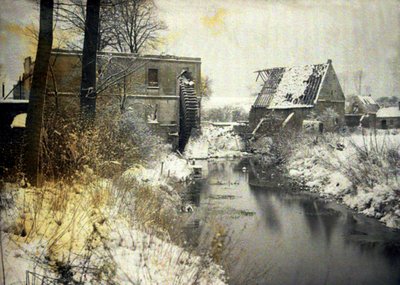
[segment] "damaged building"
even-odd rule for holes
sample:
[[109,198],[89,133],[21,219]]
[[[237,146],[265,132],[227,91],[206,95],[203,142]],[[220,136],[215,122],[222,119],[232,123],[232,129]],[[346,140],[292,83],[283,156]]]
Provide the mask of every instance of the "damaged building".
[[346,121],[346,125],[350,127],[356,127],[361,125],[363,127],[375,127],[376,123],[376,115],[380,107],[374,100],[371,95],[367,96],[357,96],[349,96],[346,101],[347,101],[346,112],[345,117]]
[[[111,101],[121,109],[130,109],[140,114],[154,132],[178,149],[183,150],[194,128],[199,128],[200,118],[199,112],[200,102],[201,58],[152,55],[139,56],[135,54],[125,53],[111,53],[99,52],[97,59],[97,97],[96,102],[98,110],[104,109]],[[78,51],[53,50],[51,55],[47,83],[47,95],[46,108],[56,108],[60,111],[65,111],[66,116],[76,116],[75,112],[79,112],[79,99],[81,75],[81,66],[82,54]],[[26,80],[22,82],[23,97],[28,99],[34,62],[28,57],[23,65],[25,70],[23,76]]]
[[250,110],[249,123],[253,134],[257,133],[261,134],[278,132],[283,128],[288,128],[299,130],[305,126],[312,127],[312,122],[319,122],[318,128],[320,132],[323,129],[335,128],[344,125],[345,103],[345,97],[334,69],[332,65],[332,61],[328,59],[327,63],[292,67],[284,67],[267,69],[256,71],[257,75],[257,80],[261,79],[263,82],[262,88]]

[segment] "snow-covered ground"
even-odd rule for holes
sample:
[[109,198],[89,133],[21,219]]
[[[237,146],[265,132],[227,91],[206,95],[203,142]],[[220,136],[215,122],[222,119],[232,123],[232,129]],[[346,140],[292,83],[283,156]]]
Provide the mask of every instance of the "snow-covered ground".
[[368,216],[377,218],[389,227],[400,228],[400,147],[400,134],[394,131],[379,131],[376,135],[371,131],[364,130],[364,134],[356,133],[346,136],[341,136],[337,134],[328,134],[317,141],[311,138],[303,138],[296,146],[288,159],[287,166],[291,177],[307,186],[310,190],[315,191],[325,197],[333,197],[353,209]]
[[[100,270],[105,270],[101,274],[109,276],[96,276],[99,272],[83,274],[84,262],[90,262],[86,258],[77,257],[76,253],[71,252],[71,261],[75,280],[82,278],[83,284],[107,284],[112,280],[116,284],[141,284],[145,285],[164,284],[212,284],[221,285],[226,284],[223,270],[208,259],[201,258],[176,245],[162,240],[153,235],[148,234],[131,226],[125,225],[123,220],[117,220],[107,226],[113,228],[103,246],[91,249],[94,260],[90,261],[91,267],[96,267]],[[35,239],[27,243],[18,242],[9,234],[5,234],[2,239],[6,279],[6,284],[26,284],[26,271],[32,272],[39,277],[35,282],[42,281],[42,276],[49,278],[60,278],[54,271],[54,265],[46,264],[44,255],[47,247],[42,239]]]
[[145,183],[153,185],[167,184],[173,182],[182,182],[190,178],[192,172],[189,164],[187,160],[181,157],[174,153],[170,153],[165,155],[161,154],[158,160],[150,164],[146,167],[139,165],[134,166],[126,171],[122,176],[125,177],[132,176],[134,179],[139,180]]
[[232,125],[228,126],[214,126],[211,124],[206,125],[202,126],[202,134],[198,137],[190,139],[186,147],[185,152],[185,156],[189,158],[199,158],[203,159],[208,158],[216,158],[239,157],[245,155],[244,150],[245,146],[241,138],[234,131]]
[[162,153],[158,160],[144,167],[137,165],[128,170],[116,181],[97,178],[89,168],[71,185],[60,183],[48,183],[42,188],[21,187],[16,184],[5,184],[1,193],[1,224],[6,284],[25,284],[27,271],[53,278],[59,278],[73,272],[74,279],[82,281],[86,284],[153,284],[225,284],[224,270],[206,257],[199,257],[172,242],[167,228],[163,223],[174,226],[174,220],[178,218],[181,202],[177,184],[190,178],[191,171],[188,161],[172,153]]

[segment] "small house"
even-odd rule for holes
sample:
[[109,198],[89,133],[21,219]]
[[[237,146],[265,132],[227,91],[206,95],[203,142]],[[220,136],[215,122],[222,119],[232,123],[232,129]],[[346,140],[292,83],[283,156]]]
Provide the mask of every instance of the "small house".
[[377,122],[376,127],[382,129],[387,129],[400,128],[400,102],[399,102],[397,107],[388,107],[379,109],[376,115],[376,118]]
[[350,127],[355,127],[359,126],[368,127],[375,127],[376,119],[376,114],[380,107],[374,100],[371,95],[367,96],[351,96],[347,98],[347,102],[345,118],[346,120],[346,125]]
[[249,119],[250,128],[254,133],[271,133],[279,131],[283,128],[302,129],[304,120],[317,120],[321,122],[325,129],[334,129],[344,124],[345,102],[345,97],[330,59],[326,63],[292,67],[280,67],[256,71],[257,75],[257,81],[260,77],[263,81],[262,88],[251,108]]

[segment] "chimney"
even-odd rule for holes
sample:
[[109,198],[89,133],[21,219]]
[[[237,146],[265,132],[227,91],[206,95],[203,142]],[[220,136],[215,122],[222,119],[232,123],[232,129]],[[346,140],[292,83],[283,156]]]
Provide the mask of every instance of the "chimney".
[[330,59],[328,59],[327,62],[327,64],[332,64],[332,60]]

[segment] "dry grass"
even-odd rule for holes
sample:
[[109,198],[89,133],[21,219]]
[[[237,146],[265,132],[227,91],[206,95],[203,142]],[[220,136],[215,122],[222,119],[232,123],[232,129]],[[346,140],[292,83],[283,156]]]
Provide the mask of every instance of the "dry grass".
[[161,139],[150,130],[140,110],[128,109],[122,112],[117,104],[111,100],[102,103],[96,114],[96,122],[89,128],[83,130],[83,125],[71,107],[79,108],[74,101],[70,102],[64,102],[62,106],[57,107],[49,105],[45,117],[45,125],[43,134],[42,153],[42,165],[44,175],[47,180],[57,181],[62,180],[67,181],[73,179],[76,173],[82,171],[83,167],[87,166],[100,176],[109,178],[116,177],[132,165],[156,158],[159,147],[162,143]]
[[[46,116],[42,148],[42,162],[45,179],[44,185],[39,188],[32,188],[23,183],[19,186],[27,187],[13,191],[13,201],[4,206],[13,213],[8,217],[5,229],[14,245],[22,249],[25,245],[37,244],[34,254],[25,252],[35,263],[47,268],[61,278],[63,283],[84,281],[87,276],[99,283],[111,284],[117,269],[108,245],[110,234],[117,228],[116,221],[126,223],[131,228],[139,229],[154,237],[183,244],[182,223],[178,211],[181,202],[176,189],[166,185],[152,185],[132,180],[124,180],[119,177],[125,169],[136,167],[140,169],[144,161],[156,158],[160,149],[160,139],[152,134],[143,121],[132,111],[120,113],[109,110],[98,114],[97,123],[89,130],[82,130],[78,120],[63,117],[56,112]],[[189,273],[203,275],[205,267],[198,266],[198,260],[189,261],[191,254],[182,253],[182,258],[167,260],[172,257],[166,254],[165,258],[174,268],[174,263],[190,263]],[[174,280],[174,284],[182,284],[179,275]]]
[[[93,249],[103,246],[103,242],[109,231],[107,209],[109,186],[105,181],[99,180],[92,181],[91,183],[83,183],[75,181],[72,186],[68,183],[60,182],[47,182],[40,188],[20,188],[16,193],[12,215],[7,217],[4,231],[8,234],[14,244],[22,248],[24,244],[34,244],[38,245],[34,256],[30,256],[36,263],[50,268],[62,277],[65,266],[70,267],[79,260],[86,260],[87,264],[81,267],[82,272],[92,265],[90,259]],[[86,176],[80,181],[88,181],[94,178],[89,170],[80,176]],[[33,253],[27,253],[28,257]]]
[[[122,246],[128,238],[122,229],[138,229],[147,234],[142,234],[144,239],[139,241],[137,237],[131,237],[133,243],[124,245],[134,251],[140,249],[143,272],[137,273],[150,282],[155,276],[147,274],[145,268],[157,264],[167,272],[181,271],[173,279],[171,284],[184,284],[188,280],[195,285],[198,280],[206,278],[212,264],[210,259],[206,256],[202,259],[190,252],[172,245],[173,241],[182,241],[180,225],[182,224],[178,214],[178,204],[180,200],[176,197],[172,188],[155,187],[141,184],[132,180],[111,182],[95,176],[90,169],[87,169],[70,183],[59,183],[46,182],[42,188],[19,188],[15,203],[15,220],[10,219],[7,230],[16,245],[31,244],[39,244],[34,257],[31,253],[26,252],[36,263],[48,268],[65,282],[77,282],[87,280],[112,284],[112,280],[119,269],[115,250],[109,248],[111,235],[120,231]],[[159,261],[155,260],[154,251],[155,244],[159,249]],[[165,245],[160,240],[169,240]]]

